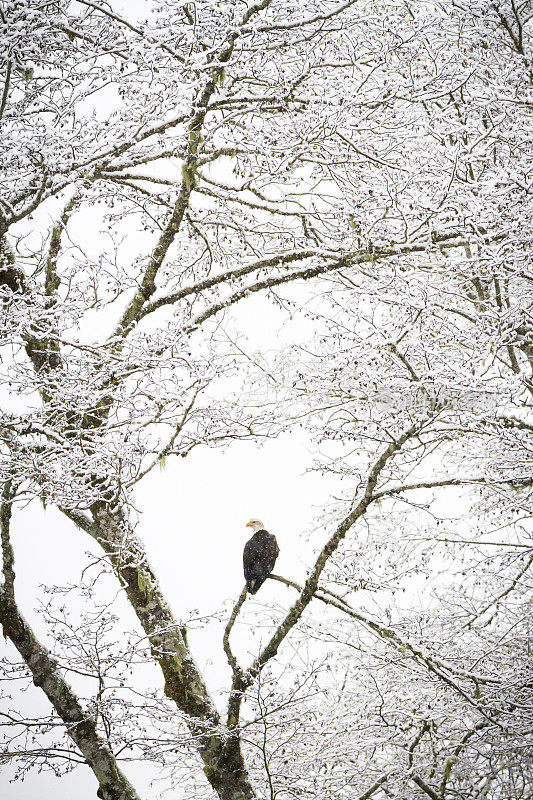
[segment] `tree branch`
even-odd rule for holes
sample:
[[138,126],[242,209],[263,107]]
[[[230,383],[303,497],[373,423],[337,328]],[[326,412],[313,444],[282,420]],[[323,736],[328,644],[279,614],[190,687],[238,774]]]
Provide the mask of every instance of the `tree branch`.
[[47,308],[52,304],[52,298],[58,287],[60,282],[57,272],[57,259],[61,245],[61,236],[65,228],[69,218],[79,199],[80,194],[77,190],[73,196],[67,203],[64,208],[57,225],[53,228],[50,240],[48,256],[46,263],[45,278],[45,295],[50,298]]
[[12,63],[10,60],[7,65],[6,74],[2,96],[0,103],[0,120],[2,119],[5,109],[8,97],[10,80],[12,68]]
[[187,716],[189,726],[195,738],[206,776],[222,800],[252,800],[254,794],[244,764],[237,729],[229,736],[220,731],[220,717],[199,670],[190,652],[183,626],[176,620],[160,589],[156,578],[148,563],[142,544],[128,527],[120,511],[111,511],[104,502],[97,502],[91,508],[93,522],[89,523],[86,515],[69,512],[64,512],[96,540],[105,552],[114,571],[120,581],[149,641],[154,659],[159,663],[165,680],[164,692]]
[[196,110],[188,126],[187,149],[182,171],[182,182],[180,192],[171,216],[148,262],[140,288],[124,313],[115,334],[121,337],[127,332],[132,324],[140,319],[142,307],[156,291],[155,279],[171,245],[179,231],[191,195],[196,185],[198,162],[200,155],[201,135],[206,116],[209,110],[209,102],[216,89],[242,29],[254,14],[270,5],[273,0],[262,0],[249,7],[243,16],[239,25],[229,34],[225,43],[212,58],[211,76],[199,94],[193,106]]
[[138,800],[138,795],[127,779],[119,769],[115,758],[104,739],[98,734],[96,724],[84,711],[70,686],[62,677],[48,650],[38,640],[13,601],[9,600],[5,591],[0,591],[0,620],[4,633],[12,642],[31,671],[35,685],[41,688],[66,726],[69,735],[85,758],[86,763],[92,770],[99,784],[103,800]]
[[[57,337],[52,335],[42,335],[40,328],[41,322],[37,320],[31,331],[24,334],[24,338],[26,342],[25,350],[36,372],[43,370],[57,369],[61,362],[61,357]],[[54,303],[54,296],[60,283],[57,271],[57,259],[61,245],[61,237],[69,218],[79,199],[79,192],[75,192],[73,196],[66,204],[58,222],[54,227],[51,234],[47,260],[46,260],[44,293],[47,298],[45,308],[51,308]],[[46,329],[47,323],[42,326]]]
[[14,584],[15,580],[14,559],[14,554],[9,535],[12,512],[12,501],[15,495],[15,490],[12,485],[12,480],[7,480],[2,488],[0,512],[0,526],[4,583],[2,589],[8,601],[14,602]]
[[467,629],[471,627],[473,623],[491,608],[496,605],[513,591],[521,579],[529,569],[533,563],[533,555],[527,561],[525,565],[518,573],[507,588],[494,598],[491,602],[487,604],[476,614],[471,616],[467,623],[463,624],[463,629]]
[[310,574],[307,579],[298,599],[288,613],[248,672],[248,678],[250,682],[262,669],[269,660],[275,656],[281,643],[300,618],[317,591],[319,578],[330,557],[335,551],[350,529],[365,513],[374,498],[373,493],[379,477],[382,471],[390,459],[394,457],[408,440],[419,433],[427,423],[427,419],[422,422],[416,422],[399,437],[388,446],[377,460],[370,471],[362,497],[352,512],[344,518],[321,551]]
[[387,780],[390,774],[384,774],[363,794],[356,800],[368,800]]
[[19,610],[15,600],[14,585],[15,576],[13,551],[10,542],[11,500],[14,492],[9,481],[2,491],[2,504],[0,516],[5,583],[0,588],[0,621],[4,634],[14,645],[33,675],[33,683],[42,689],[58,715],[65,725],[68,734],[83,755],[98,781],[103,800],[139,800],[137,793],[118,767],[115,757],[106,742],[99,735],[96,724],[83,709],[69,684],[63,679],[56,663],[47,649],[38,640]]
[[436,791],[426,783],[417,775],[412,775],[412,780],[433,800],[442,800],[442,796],[438,795]]
[[228,663],[232,671],[234,680],[236,676],[242,676],[242,670],[239,665],[236,658],[232,652],[229,641],[229,637],[234,624],[247,596],[247,592],[246,587],[244,587],[234,607],[225,629],[223,637],[223,647],[227,657]]
[[145,306],[139,316],[143,317],[166,305],[172,304],[190,295],[196,295],[201,292],[226,282],[243,277],[250,273],[271,267],[275,267],[316,256],[318,252],[314,250],[306,250],[286,254],[258,261],[243,267],[228,271],[220,275],[212,276],[189,286],[186,286],[171,294],[160,298]]
[[359,0],[346,0],[346,1],[330,11],[330,12],[320,14],[320,13],[306,19],[287,23],[261,26],[256,29],[259,33],[275,31],[278,30],[285,31],[313,24],[317,22],[322,22],[335,17],[339,15],[348,8],[355,4]]
[[459,477],[439,480],[435,481],[423,481],[390,488],[381,491],[375,494],[374,499],[379,499],[388,496],[392,496],[407,491],[455,486],[481,485],[488,486],[500,486],[504,485],[516,488],[525,488],[533,486],[533,478],[514,479],[502,480],[491,479],[484,477]]
[[[384,626],[355,610],[343,599],[325,589],[317,589],[314,597],[324,603],[333,606],[367,627],[402,654],[409,651],[416,660],[430,670],[449,682],[450,678],[436,671],[436,668],[452,673],[461,678],[473,681],[476,686],[485,683],[497,683],[496,679],[492,679],[482,675],[459,669],[438,659],[436,656],[427,654],[407,640],[401,637],[391,628]],[[268,577],[295,589],[301,593],[303,588],[293,581],[277,575],[272,574]],[[463,689],[460,693],[464,696]]]
[[[428,251],[427,244],[409,245],[381,249],[372,247],[366,250],[360,250],[354,253],[347,253],[339,259],[276,276],[269,277],[242,288],[220,301],[211,306],[194,318],[188,330],[192,330],[222,310],[257,292],[297,280],[306,280],[339,270],[346,267],[366,263],[374,263],[382,259]],[[447,247],[464,247],[464,240],[457,241],[457,238],[450,235],[450,239],[447,243]],[[166,304],[162,297],[160,305]],[[176,292],[172,297],[179,299]]]
[[81,4],[91,8],[112,19],[120,25],[123,25],[142,38],[146,38],[155,43],[160,47],[171,55],[183,64],[184,60],[174,49],[164,42],[158,40],[148,35],[146,31],[144,31],[110,10],[88,0],[77,0]]

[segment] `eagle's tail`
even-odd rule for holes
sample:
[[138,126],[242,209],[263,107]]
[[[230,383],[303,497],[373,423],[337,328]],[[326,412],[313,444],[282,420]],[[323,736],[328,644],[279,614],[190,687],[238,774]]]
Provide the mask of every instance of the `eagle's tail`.
[[257,578],[251,578],[253,579],[248,579],[246,582],[246,588],[248,593],[251,594],[255,594],[258,590],[259,589],[261,584],[260,583]]

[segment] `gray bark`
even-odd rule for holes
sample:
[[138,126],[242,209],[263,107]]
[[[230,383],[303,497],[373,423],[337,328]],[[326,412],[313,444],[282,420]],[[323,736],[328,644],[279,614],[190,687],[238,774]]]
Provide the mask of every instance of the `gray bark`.
[[72,689],[62,676],[55,661],[45,647],[38,640],[19,610],[15,598],[15,582],[14,557],[9,535],[13,493],[10,481],[3,486],[0,520],[4,583],[0,590],[0,622],[5,637],[10,639],[32,673],[34,684],[42,689],[66,727],[68,733],[93,771],[100,787],[100,796],[105,800],[139,800],[137,793],[119,769],[111,749],[98,733],[95,721],[87,716]]
[[96,723],[87,716],[70,686],[62,677],[55,662],[46,648],[39,643],[30,627],[19,611],[16,605],[7,596],[5,592],[0,592],[0,619],[5,637],[10,639],[31,671],[34,684],[42,689],[66,727],[67,732],[83,755],[98,781],[102,797],[106,800],[139,800],[138,795],[127,779],[119,769],[112,751],[98,733]]
[[186,716],[192,733],[195,737],[206,778],[222,800],[253,800],[255,795],[245,768],[238,729],[224,726],[189,649],[185,629],[177,622],[160,590],[157,580],[148,563],[142,544],[133,533],[119,511],[111,511],[105,503],[99,502],[92,506],[92,521],[82,514],[66,511],[67,516],[97,540],[107,555],[150,642],[153,655],[161,667],[165,682],[164,689],[166,694]]

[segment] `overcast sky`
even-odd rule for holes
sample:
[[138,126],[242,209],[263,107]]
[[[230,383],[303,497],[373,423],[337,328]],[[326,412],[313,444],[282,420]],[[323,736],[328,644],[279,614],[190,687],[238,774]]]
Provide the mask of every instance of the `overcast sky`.
[[[204,614],[230,609],[243,587],[242,549],[251,532],[244,524],[252,517],[259,517],[277,537],[281,549],[275,572],[300,580],[310,562],[312,544],[306,538],[317,510],[331,499],[332,482],[316,474],[304,474],[311,458],[306,443],[294,435],[270,441],[260,448],[250,443],[233,443],[229,449],[196,449],[185,459],[169,459],[163,471],[156,470],[137,488],[136,497],[140,516],[137,532],[145,542],[150,560],[177,617],[186,619],[193,608]],[[44,511],[40,504],[35,503],[13,516],[13,542],[16,556],[17,592],[24,613],[41,637],[46,633],[36,609],[40,584],[65,585],[77,582],[90,560],[86,552],[99,553],[96,544],[53,509]],[[94,799],[97,785],[90,771],[83,766],[59,781],[44,774],[32,774],[22,783],[9,783],[10,771],[4,769],[0,776],[1,797],[7,800],[51,800]],[[228,671],[221,645],[221,625],[215,625],[190,635],[194,656],[206,673],[211,690],[217,692],[227,684]],[[41,691],[31,686],[19,698],[22,710],[29,714],[48,710]],[[259,602],[290,601],[292,591],[277,583],[267,581],[256,598]],[[135,629],[136,620],[125,602],[115,603],[127,630]],[[245,664],[247,646],[257,648],[236,630],[235,643]],[[16,654],[2,639],[1,653]],[[157,797],[157,792],[145,786],[145,797]],[[117,590],[114,584],[106,588],[109,598]],[[155,680],[161,681],[158,670],[154,669]]]

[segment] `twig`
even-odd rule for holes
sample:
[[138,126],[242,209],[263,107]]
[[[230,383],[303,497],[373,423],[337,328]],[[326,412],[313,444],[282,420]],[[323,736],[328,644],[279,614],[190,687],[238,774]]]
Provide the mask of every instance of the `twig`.
[[533,556],[531,556],[523,568],[516,576],[509,586],[476,614],[471,616],[467,623],[463,624],[463,628],[470,628],[474,622],[478,619],[487,611],[492,607],[496,605],[504,598],[513,591],[520,580],[529,569],[533,563]]
[[[401,652],[410,651],[417,661],[422,663],[429,669],[456,689],[471,702],[473,702],[464,691],[439,670],[445,670],[465,679],[472,680],[475,684],[496,682],[495,679],[491,679],[484,676],[457,669],[440,661],[436,658],[425,654],[415,646],[400,637],[390,628],[381,625],[356,611],[342,598],[338,598],[331,592],[318,588],[315,592],[314,597],[324,603],[335,607],[369,628],[381,638],[388,641]],[[302,587],[295,582],[272,573],[269,577],[295,589],[302,593]]]

